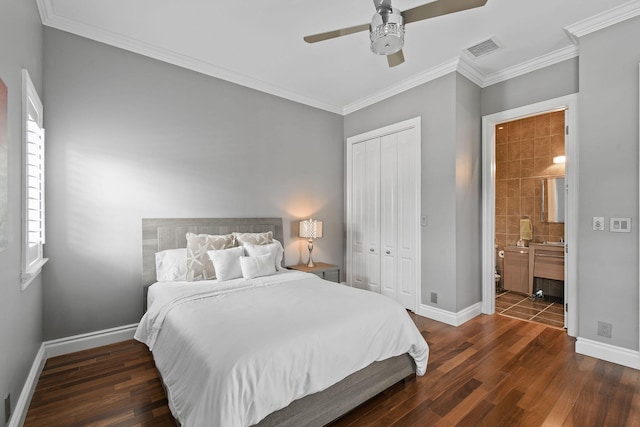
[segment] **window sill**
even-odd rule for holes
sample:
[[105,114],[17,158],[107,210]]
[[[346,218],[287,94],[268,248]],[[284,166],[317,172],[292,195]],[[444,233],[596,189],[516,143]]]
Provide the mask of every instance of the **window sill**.
[[31,283],[41,272],[44,265],[48,260],[48,258],[43,258],[29,268],[29,270],[25,271],[21,275],[21,289],[22,291],[26,290]]

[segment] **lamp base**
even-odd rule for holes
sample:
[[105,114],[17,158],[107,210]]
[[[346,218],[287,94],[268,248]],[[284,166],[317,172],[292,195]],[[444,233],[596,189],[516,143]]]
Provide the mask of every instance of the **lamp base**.
[[308,245],[309,255],[309,260],[307,264],[307,267],[310,268],[315,267],[315,262],[314,264],[312,257],[313,245],[313,241],[310,237]]

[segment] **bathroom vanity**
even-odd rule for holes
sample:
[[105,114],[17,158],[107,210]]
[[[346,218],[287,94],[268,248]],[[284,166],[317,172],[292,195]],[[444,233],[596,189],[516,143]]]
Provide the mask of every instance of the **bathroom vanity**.
[[504,290],[516,292],[524,294],[530,294],[529,289],[529,248],[527,247],[506,246],[504,249],[504,263],[503,272],[504,270],[503,286]]
[[564,281],[564,244],[560,243],[531,243],[528,247],[506,246],[504,249],[504,274],[503,289],[529,295],[533,295],[534,283],[535,278],[551,279],[555,280]]
[[530,296],[533,292],[534,281],[535,277],[564,281],[564,260],[565,248],[563,243],[531,243],[529,246],[529,258],[528,263],[529,267],[528,288],[528,293]]

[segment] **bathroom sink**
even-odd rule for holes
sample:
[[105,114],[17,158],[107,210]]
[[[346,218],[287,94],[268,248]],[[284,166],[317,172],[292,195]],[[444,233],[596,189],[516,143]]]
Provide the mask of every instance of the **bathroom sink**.
[[545,245],[559,246],[563,246],[566,244],[563,242],[548,242],[546,241],[542,243]]

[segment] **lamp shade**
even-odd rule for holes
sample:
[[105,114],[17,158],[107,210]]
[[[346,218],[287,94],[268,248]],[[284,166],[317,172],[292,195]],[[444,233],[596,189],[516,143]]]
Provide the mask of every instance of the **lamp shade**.
[[310,219],[306,220],[299,221],[299,237],[306,238],[313,238],[311,239],[320,238],[323,236],[323,221]]

